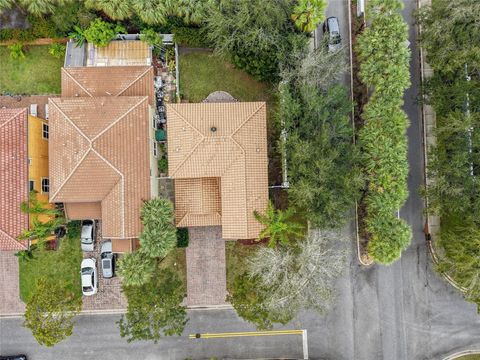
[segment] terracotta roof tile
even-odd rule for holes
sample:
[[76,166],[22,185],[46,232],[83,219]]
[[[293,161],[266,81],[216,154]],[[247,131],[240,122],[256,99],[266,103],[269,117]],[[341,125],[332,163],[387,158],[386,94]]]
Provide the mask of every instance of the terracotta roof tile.
[[0,250],[4,251],[9,250],[18,250],[26,248],[24,244],[16,240],[23,230],[28,228],[28,216],[20,211],[20,203],[28,200],[28,173],[27,130],[27,109],[6,109],[2,108],[0,111]]
[[96,219],[102,219],[101,208],[101,202],[83,202],[81,203],[65,203],[65,212],[68,219],[73,220]]
[[[268,188],[266,126],[266,105],[261,101],[248,103],[212,103],[190,104],[167,104],[169,174],[175,181],[175,198],[177,226],[203,226],[218,225],[219,216],[221,220],[223,239],[246,239],[258,237],[262,227],[254,218],[253,211],[265,211],[268,199]],[[216,185],[210,181],[205,183],[204,179],[218,178]]]
[[50,202],[78,203],[87,202],[101,202],[102,224],[103,236],[113,238],[125,238],[138,237],[142,228],[139,214],[143,199],[150,199],[150,182],[149,165],[150,147],[149,128],[150,127],[148,97],[122,97],[68,98],[50,99],[50,118],[49,161],[51,182],[50,195]]
[[62,97],[105,97],[110,96],[114,97],[121,96],[148,96],[150,105],[154,104],[154,86],[153,81],[154,74],[152,66],[116,66],[114,67],[76,67],[62,68],[61,84],[62,86]]

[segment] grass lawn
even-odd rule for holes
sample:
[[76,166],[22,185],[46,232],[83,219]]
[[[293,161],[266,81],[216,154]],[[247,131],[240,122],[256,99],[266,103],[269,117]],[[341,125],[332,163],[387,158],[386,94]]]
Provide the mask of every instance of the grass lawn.
[[160,270],[166,269],[170,269],[176,272],[179,277],[182,281],[186,290],[186,248],[176,248],[170,252],[161,262],[159,266]]
[[480,360],[480,354],[477,354],[473,355],[468,355],[462,356],[458,358],[455,359],[458,360]]
[[44,277],[56,281],[65,281],[68,289],[80,298],[81,296],[80,269],[82,258],[82,253],[80,245],[80,227],[79,223],[75,225],[69,225],[69,230],[66,236],[61,240],[59,249],[57,251],[38,249],[34,251],[34,258],[27,261],[23,260],[19,260],[20,297],[24,303],[28,301],[35,288],[37,279]]
[[7,46],[0,46],[0,62],[2,71],[0,71],[0,93],[7,92],[15,94],[35,95],[48,94],[60,94],[60,70],[63,65],[64,58],[58,59],[48,53],[49,47],[47,44],[42,46],[28,46],[25,52],[25,58],[20,60],[14,60],[10,58],[10,52]]
[[236,275],[242,274],[246,269],[246,259],[257,250],[260,245],[244,245],[237,241],[226,241],[226,267],[227,289],[231,294],[232,285]]
[[243,71],[235,68],[234,66],[215,55],[209,52],[193,52],[185,54],[180,54],[180,80],[179,84],[182,97],[186,99],[190,102],[200,102],[206,98],[209,94],[215,91],[225,91],[231,94],[235,98],[241,101],[265,101],[269,102],[271,97],[271,90],[269,85],[257,81]]

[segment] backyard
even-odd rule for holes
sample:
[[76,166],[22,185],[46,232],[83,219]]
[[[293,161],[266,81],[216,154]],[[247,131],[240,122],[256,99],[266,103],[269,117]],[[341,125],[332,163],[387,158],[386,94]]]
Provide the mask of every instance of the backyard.
[[33,259],[27,260],[19,259],[19,266],[20,296],[23,301],[27,303],[36,286],[36,283],[39,278],[46,278],[52,281],[65,282],[67,289],[73,292],[76,296],[81,297],[81,288],[79,271],[82,258],[82,252],[80,246],[80,224],[71,222],[69,225],[67,235],[60,241],[60,245],[58,251],[39,249],[33,250]]
[[240,101],[265,101],[269,102],[271,99],[271,90],[268,84],[257,81],[243,71],[235,68],[234,66],[215,55],[210,52],[204,51],[197,51],[193,52],[180,52],[180,80],[179,84],[182,97],[190,102],[200,102],[206,98],[209,94],[215,91],[226,91]]
[[0,73],[0,94],[7,93],[22,95],[43,94],[60,94],[60,70],[63,64],[63,56],[59,59],[49,54],[49,46],[43,45],[41,46],[25,46],[25,58],[21,59],[12,59],[10,56],[10,51],[7,46],[0,46],[0,62],[2,69]]

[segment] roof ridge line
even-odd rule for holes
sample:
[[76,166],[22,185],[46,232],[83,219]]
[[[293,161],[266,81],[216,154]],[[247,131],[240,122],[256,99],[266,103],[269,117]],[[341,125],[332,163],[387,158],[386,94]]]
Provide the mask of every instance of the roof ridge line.
[[169,106],[169,108],[173,110],[184,122],[198,133],[201,137],[201,139],[192,149],[183,160],[169,176],[173,176],[181,167],[193,153],[196,149],[205,139],[206,138],[202,132],[198,130],[195,126],[185,119],[185,117],[180,114],[174,107],[175,106]]
[[[121,179],[121,200],[122,212],[121,210],[122,216],[122,236],[126,235],[125,234],[125,187],[124,174],[121,172],[103,156],[92,147],[91,150],[93,152],[115,171],[120,175]],[[109,193],[114,189],[112,188]],[[114,188],[117,185],[115,184]]]
[[115,125],[143,102],[149,98],[147,96],[143,96],[140,101],[133,105],[128,109],[128,111],[123,114],[117,119],[111,123],[104,129],[98,134],[91,139],[92,144],[95,141],[112,127]]
[[143,77],[146,73],[150,71],[153,66],[148,66],[148,68],[134,80],[127,86],[116,95],[114,96],[117,97],[119,96],[127,90],[134,84]]
[[267,104],[264,102],[256,102],[262,105],[260,106],[256,109],[249,115],[247,117],[231,134],[230,136],[233,140],[233,137],[245,124],[247,122],[262,108]]
[[20,115],[20,113],[27,111],[27,108],[18,108],[19,111],[13,115],[12,116],[11,118],[4,122],[5,123],[0,124],[0,129],[9,123],[19,115]]
[[64,71],[67,75],[69,77],[82,89],[91,97],[93,98],[94,96],[81,84],[63,67],[62,66],[62,71]]

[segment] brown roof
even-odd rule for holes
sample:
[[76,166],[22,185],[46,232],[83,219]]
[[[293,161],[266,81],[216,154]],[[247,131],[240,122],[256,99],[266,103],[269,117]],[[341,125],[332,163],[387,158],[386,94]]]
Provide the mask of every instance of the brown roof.
[[[147,96],[139,97],[128,96],[124,97],[67,98],[50,99],[49,104],[50,119],[49,156],[50,190],[50,201],[67,203],[101,203],[101,212],[103,236],[113,238],[127,238],[138,237],[142,229],[140,218],[140,211],[142,200],[150,198],[150,179],[149,166],[150,146],[149,129],[150,125],[148,100]],[[86,211],[86,204],[80,210],[77,204],[73,209]],[[67,212],[73,210],[67,204]]]
[[23,230],[28,228],[28,216],[20,211],[20,203],[28,200],[28,172],[27,131],[27,109],[9,109],[1,108],[0,111],[0,251],[25,249],[24,245],[16,240]]
[[114,97],[121,96],[148,96],[150,105],[153,105],[154,100],[153,67],[149,66],[119,66],[115,67],[78,67],[62,68],[61,84],[62,86],[62,97],[103,97],[110,96]]
[[96,219],[102,219],[101,202],[86,202],[84,203],[65,203],[65,213],[68,219],[73,220]]
[[254,219],[253,210],[264,211],[267,205],[268,197],[266,106],[264,102],[230,103],[172,104],[167,104],[169,174],[175,181],[176,226],[208,226],[221,224],[223,239],[249,239],[258,237],[263,226]]

